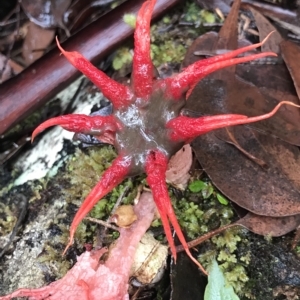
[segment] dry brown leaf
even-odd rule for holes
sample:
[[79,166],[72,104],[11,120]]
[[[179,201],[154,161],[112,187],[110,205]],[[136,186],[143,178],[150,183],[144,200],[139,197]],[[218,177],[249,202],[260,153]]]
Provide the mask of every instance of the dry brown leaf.
[[12,76],[12,69],[10,65],[9,65],[6,57],[0,53],[0,70],[2,71],[1,78],[0,78],[2,82],[6,81],[8,79]]
[[192,150],[190,145],[185,145],[174,155],[171,158],[168,164],[168,168],[166,174],[166,178],[167,182],[173,185],[177,188],[181,190],[185,190],[186,187],[189,180],[190,176],[189,172],[192,165]]
[[27,66],[29,65],[41,57],[44,53],[46,49],[51,43],[54,39],[55,31],[54,29],[45,29],[31,22],[28,27],[28,31],[23,44],[22,50],[22,54],[24,59]]
[[256,215],[250,212],[246,216],[237,221],[236,224],[239,224],[245,227],[249,230],[257,234],[265,236],[269,236],[276,237],[284,235],[290,232],[296,228],[300,223],[300,215],[290,216],[278,218],[269,217]]

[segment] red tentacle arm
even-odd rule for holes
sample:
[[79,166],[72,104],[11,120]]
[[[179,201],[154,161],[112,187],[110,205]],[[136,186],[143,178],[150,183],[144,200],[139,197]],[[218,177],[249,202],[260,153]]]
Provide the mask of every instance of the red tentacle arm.
[[76,214],[71,225],[70,230],[70,237],[69,242],[64,251],[64,254],[73,243],[74,235],[77,228],[80,223],[84,218],[96,204],[103,197],[115,188],[119,184],[124,180],[129,171],[131,163],[131,158],[127,157],[119,156],[113,162],[110,168],[105,171],[97,185],[93,189],[84,201]]
[[132,79],[133,89],[136,97],[141,98],[148,98],[151,94],[152,90],[153,72],[153,66],[150,54],[150,25],[151,17],[156,1],[157,0],[151,0],[144,3],[139,11],[137,16],[136,27],[134,35],[134,40],[135,44],[133,62]]
[[41,124],[33,131],[32,136],[32,142],[36,136],[41,132],[47,128],[51,126],[59,125],[65,129],[69,131],[77,133],[81,133],[93,135],[100,136],[106,133],[110,133],[115,132],[119,129],[121,129],[121,125],[116,121],[115,117],[111,115],[109,116],[88,116],[81,114],[72,114],[68,115],[65,115],[49,119]]
[[62,53],[72,65],[80,71],[87,77],[100,89],[104,96],[108,98],[111,101],[115,108],[125,107],[128,106],[133,98],[133,95],[130,88],[115,81],[109,77],[103,72],[94,66],[84,57],[80,53],[76,52],[68,52],[63,49],[60,44],[56,37],[58,47]]
[[168,163],[167,157],[159,151],[152,151],[147,158],[146,165],[147,181],[152,191],[154,200],[156,204],[160,214],[166,236],[169,243],[174,260],[176,261],[177,255],[169,223],[170,222],[174,228],[179,239],[185,250],[187,254],[196,265],[201,269],[204,274],[207,274],[202,266],[191,254],[184,236],[182,232],[171,203],[166,184],[165,180],[166,178],[167,163]]
[[[255,49],[262,46],[268,39],[274,31],[271,31],[261,42],[254,44],[253,44],[231,51],[228,52],[224,54],[219,55],[202,60],[198,62],[197,61],[198,67],[202,67],[219,62],[228,60],[236,57],[239,55]],[[189,68],[193,69],[193,64],[189,66],[183,71],[188,71]],[[272,54],[274,55],[273,51]]]
[[166,126],[167,128],[172,129],[170,136],[171,140],[176,141],[190,141],[190,140],[215,129],[217,129],[229,126],[246,124],[255,122],[267,119],[273,116],[283,104],[294,106],[299,108],[300,106],[288,101],[282,101],[269,113],[254,117],[248,117],[244,115],[233,114],[229,114],[210,116],[206,116],[198,118],[192,118],[184,116],[180,116],[169,121]]
[[167,79],[168,83],[172,96],[177,99],[181,98],[183,94],[187,91],[186,98],[188,98],[194,87],[202,78],[213,72],[226,67],[238,64],[247,62],[264,57],[269,56],[277,56],[277,54],[273,52],[266,52],[245,56],[246,57],[234,58],[238,55],[254,49],[263,45],[268,38],[272,33],[270,33],[262,42],[244,47],[227,53],[206,59],[200,60],[189,66],[180,73],[173,78]]
[[[176,262],[177,254],[175,246],[173,239],[170,225],[168,220],[168,216],[166,212],[165,205],[164,206],[165,199],[162,197],[155,196],[160,192],[158,191],[157,190],[160,188],[156,186],[156,192],[154,187],[155,183],[162,181],[159,179],[160,181],[155,181],[157,176],[159,176],[158,171],[153,169],[157,166],[156,165],[155,161],[154,164],[149,158],[149,162],[146,166],[146,171],[148,175],[147,179],[147,183],[148,183],[152,191],[154,198],[156,206],[160,215],[161,219],[164,229],[171,251],[172,254]],[[163,185],[165,185],[165,179],[162,179]]]
[[239,58],[235,58],[224,61],[217,62],[213,64],[201,66],[201,62],[203,61],[199,61],[195,63],[179,74],[174,78],[170,79],[171,92],[172,96],[176,99],[180,99],[186,91],[186,98],[188,98],[195,86],[201,79],[214,72],[223,68],[235,65],[268,56],[277,56],[276,53],[270,52],[265,52],[259,54],[251,55]]

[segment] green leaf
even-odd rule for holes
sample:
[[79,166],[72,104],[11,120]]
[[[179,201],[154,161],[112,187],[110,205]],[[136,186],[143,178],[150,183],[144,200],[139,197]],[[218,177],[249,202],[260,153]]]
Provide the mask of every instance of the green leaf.
[[235,293],[233,289],[233,287],[226,283],[225,278],[220,268],[215,259],[214,258],[209,268],[208,283],[206,287],[204,296],[204,300],[239,300],[239,298]]
[[223,196],[221,194],[217,193],[217,195],[216,195],[219,202],[224,205],[228,205],[228,200]]
[[200,180],[197,180],[193,181],[193,182],[189,184],[189,188],[191,192],[195,193],[199,192],[205,188],[207,187],[207,183],[204,182]]

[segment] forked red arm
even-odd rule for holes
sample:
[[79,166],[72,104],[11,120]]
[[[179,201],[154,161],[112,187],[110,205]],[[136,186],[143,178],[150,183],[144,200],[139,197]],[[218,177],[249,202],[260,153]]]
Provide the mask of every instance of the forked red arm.
[[134,49],[133,66],[132,72],[133,88],[136,97],[141,98],[146,98],[150,96],[152,91],[153,71],[153,66],[150,54],[150,23],[152,14],[156,1],[157,0],[149,0],[144,3],[139,11],[137,16],[136,27],[134,35],[134,41],[135,45]]
[[120,125],[117,122],[114,116],[110,115],[111,116],[88,116],[81,114],[72,114],[68,115],[65,115],[49,119],[41,124],[33,131],[32,136],[32,142],[36,136],[41,132],[51,126],[58,125],[62,127],[66,130],[77,133],[81,133],[95,135],[102,135],[106,132],[116,132],[116,130],[120,129]]
[[198,61],[184,69],[183,71],[172,78],[166,79],[167,83],[169,87],[169,91],[175,99],[181,98],[183,94],[187,92],[186,98],[188,98],[194,87],[200,80],[209,74],[220,69],[230,66],[251,61],[257,59],[268,56],[277,56],[276,53],[270,52],[265,52],[261,53],[238,58],[234,58],[240,54],[241,54],[259,47],[265,43],[271,33],[262,41],[262,42],[244,47],[227,53],[206,59]]
[[84,218],[96,204],[103,197],[124,180],[130,169],[131,162],[131,158],[128,157],[118,156],[113,162],[110,168],[105,171],[97,185],[94,187],[82,204],[76,214],[71,225],[70,230],[70,238],[69,242],[64,251],[64,254],[73,243],[74,235],[77,228],[80,223]]
[[146,166],[145,165],[147,176],[147,182],[151,189],[155,203],[159,212],[164,229],[171,251],[171,252],[176,262],[177,254],[173,239],[172,234],[165,207],[165,200],[161,193],[160,188],[161,182],[164,186],[166,185],[165,180],[165,175],[167,168],[167,162],[166,164],[167,159],[164,157],[158,157],[162,160],[157,162],[157,154],[154,152],[147,157]]
[[[253,44],[231,51],[227,52],[227,53],[211,57],[197,62],[198,66],[198,68],[217,63],[218,62],[225,61],[236,57],[239,55],[255,49],[262,46],[268,39],[273,32],[272,30],[261,42],[254,44]],[[183,70],[183,72],[190,72],[192,71],[194,67],[193,68],[194,63]],[[275,53],[272,52],[273,56]]]
[[251,55],[239,58],[234,58],[223,61],[217,62],[207,65],[202,66],[201,63],[203,61],[198,61],[179,74],[175,77],[169,79],[170,83],[169,83],[171,95],[176,99],[180,99],[185,92],[186,94],[186,99],[189,97],[196,84],[203,78],[212,73],[223,68],[231,66],[261,58],[268,56],[277,56],[274,52],[264,52],[259,54]]
[[244,115],[233,114],[229,114],[210,116],[206,116],[198,118],[192,118],[184,116],[180,116],[171,120],[167,123],[166,127],[172,130],[170,134],[171,140],[176,141],[190,141],[190,140],[215,129],[223,128],[229,126],[246,124],[255,122],[267,119],[273,116],[283,104],[299,107],[300,106],[288,101],[282,101],[269,113],[254,117],[248,117]]
[[171,249],[171,252],[176,262],[177,255],[169,223],[169,220],[175,230],[177,235],[187,254],[191,259],[201,270],[205,274],[207,274],[205,270],[202,266],[191,254],[184,236],[182,232],[171,203],[166,184],[166,173],[168,161],[166,156],[162,153],[158,151],[152,151],[147,158],[146,164],[147,182],[149,185],[153,194],[153,197],[159,211],[163,225],[165,233]]
[[128,106],[133,98],[133,94],[131,93],[130,88],[126,86],[115,81],[109,77],[103,72],[94,66],[84,57],[79,53],[75,51],[73,52],[68,52],[63,49],[60,44],[56,37],[58,47],[62,53],[72,65],[80,71],[86,76],[100,89],[104,96],[108,98],[111,101],[115,108],[125,107]]

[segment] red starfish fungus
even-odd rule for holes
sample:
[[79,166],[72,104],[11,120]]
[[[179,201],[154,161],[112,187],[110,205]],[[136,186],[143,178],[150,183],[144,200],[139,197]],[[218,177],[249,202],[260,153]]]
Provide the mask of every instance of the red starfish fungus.
[[227,115],[207,116],[199,118],[191,118],[180,115],[186,99],[198,81],[208,74],[225,67],[267,56],[276,56],[276,53],[268,52],[236,58],[237,55],[261,46],[263,42],[242,48],[231,52],[194,63],[185,69],[179,74],[167,79],[156,78],[153,65],[150,56],[150,22],[152,13],[156,0],[150,0],[145,2],[138,13],[134,38],[135,44],[131,85],[127,86],[116,82],[95,67],[77,52],[67,52],[58,45],[61,51],[69,61],[92,81],[113,104],[113,113],[109,116],[98,116],[68,115],[51,119],[42,124],[33,132],[32,139],[45,128],[55,125],[60,125],[67,130],[91,134],[99,138],[106,135],[110,136],[110,140],[118,152],[118,157],[109,169],[105,171],[100,181],[93,189],[85,200],[75,216],[70,229],[70,241],[66,249],[72,244],[75,231],[81,221],[97,202],[117,185],[126,177],[146,172],[147,176],[147,181],[152,191],[174,259],[176,259],[176,251],[170,228],[171,223],[188,256],[205,272],[197,260],[192,256],[174,213],[168,193],[165,181],[165,174],[169,158],[185,144],[197,136],[214,129],[232,125],[244,124],[261,120],[271,117],[285,101],[280,103],[271,113],[260,116],[249,118],[243,115]]

